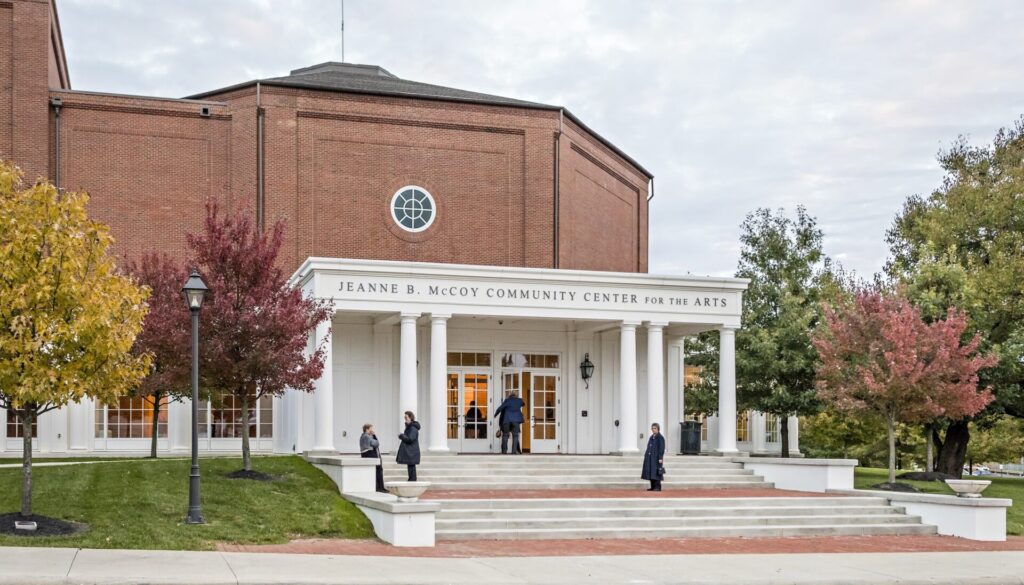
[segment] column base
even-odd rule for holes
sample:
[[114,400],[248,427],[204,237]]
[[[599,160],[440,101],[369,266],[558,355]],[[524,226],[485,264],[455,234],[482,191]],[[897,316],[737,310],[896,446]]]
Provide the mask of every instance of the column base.
[[713,456],[730,457],[744,457],[749,456],[749,453],[737,450],[716,450],[718,449],[709,451],[709,455]]
[[620,456],[630,456],[639,455],[640,452],[639,449],[634,449],[632,450],[620,450],[612,451],[609,455]]

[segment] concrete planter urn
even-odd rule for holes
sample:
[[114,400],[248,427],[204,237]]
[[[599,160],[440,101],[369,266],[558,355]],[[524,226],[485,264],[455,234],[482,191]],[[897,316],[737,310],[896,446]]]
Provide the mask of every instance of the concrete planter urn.
[[956,492],[958,497],[971,498],[982,498],[981,494],[992,482],[988,480],[963,480],[949,479],[944,481]]
[[16,530],[29,531],[37,531],[37,522],[31,521],[15,520],[15,526]]
[[431,484],[430,482],[417,482],[399,481],[397,482],[388,482],[384,485],[388,491],[398,497],[399,502],[414,502],[427,491]]

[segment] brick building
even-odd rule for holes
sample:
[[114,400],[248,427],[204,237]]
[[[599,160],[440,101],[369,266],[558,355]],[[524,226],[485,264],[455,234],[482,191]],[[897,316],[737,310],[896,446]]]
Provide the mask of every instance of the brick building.
[[[682,336],[717,327],[730,344],[739,320],[739,299],[745,283],[730,279],[648,277],[648,210],[653,190],[651,173],[564,108],[401,79],[382,67],[329,62],[298,69],[285,76],[247,81],[178,100],[72,90],[54,0],[0,0],[0,157],[15,160],[30,178],[47,177],[63,188],[89,191],[91,216],[112,226],[116,254],[127,258],[152,250],[185,255],[185,234],[200,230],[207,199],[252,212],[263,226],[283,218],[288,226],[282,263],[309,292],[336,298],[336,319],[313,338],[332,349],[332,364],[314,394],[264,400],[254,421],[240,421],[232,404],[203,406],[205,447],[230,449],[247,425],[259,448],[280,451],[352,449],[362,421],[377,420],[383,436],[394,436],[400,412],[424,404],[431,450],[494,450],[492,421],[467,421],[467,414],[487,415],[509,390],[523,394],[530,417],[523,441],[535,451],[598,452],[635,450],[648,420],[679,420],[682,409]],[[72,405],[41,420],[37,431],[42,450],[131,450],[149,433],[143,401],[124,399],[120,405]],[[163,439],[166,450],[185,446],[187,407],[171,404]],[[587,356],[599,357],[593,380],[581,380],[578,365]],[[718,447],[734,451],[736,430],[723,423]],[[469,298],[483,291],[516,291],[514,297]],[[349,288],[345,294],[323,288],[326,282]],[[9,443],[19,430],[7,424]],[[637,326],[648,333],[636,343]]]

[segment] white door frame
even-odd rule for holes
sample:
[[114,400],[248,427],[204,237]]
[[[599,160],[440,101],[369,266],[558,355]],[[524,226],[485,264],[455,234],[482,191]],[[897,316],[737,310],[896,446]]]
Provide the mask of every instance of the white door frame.
[[[456,436],[447,438],[449,450],[459,453],[486,453],[492,451],[493,427],[492,413],[495,390],[491,368],[486,366],[452,366],[447,368],[446,381],[446,413],[451,409],[449,384],[452,376],[456,376],[457,381],[456,402]],[[464,403],[467,376],[483,376],[486,381],[487,398],[485,404],[476,406],[480,411],[482,418],[474,423],[466,421],[469,405]],[[451,425],[451,418],[446,414],[446,433]],[[473,425],[468,429],[467,424]]]

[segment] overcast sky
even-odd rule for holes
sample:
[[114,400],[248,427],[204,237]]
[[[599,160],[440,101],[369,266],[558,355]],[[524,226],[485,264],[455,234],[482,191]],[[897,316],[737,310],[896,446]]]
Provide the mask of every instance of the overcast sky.
[[[739,225],[748,212],[760,206],[791,209],[803,203],[824,227],[826,252],[865,277],[880,269],[887,255],[883,234],[908,194],[931,192],[942,179],[934,155],[962,133],[982,144],[1024,112],[1024,2],[825,1],[695,2],[647,2],[560,0],[498,2],[346,0],[346,61],[380,65],[402,78],[565,106],[655,174],[656,194],[651,211],[650,272],[731,275],[737,263]],[[73,89],[178,97],[341,58],[339,0],[57,0]]]

